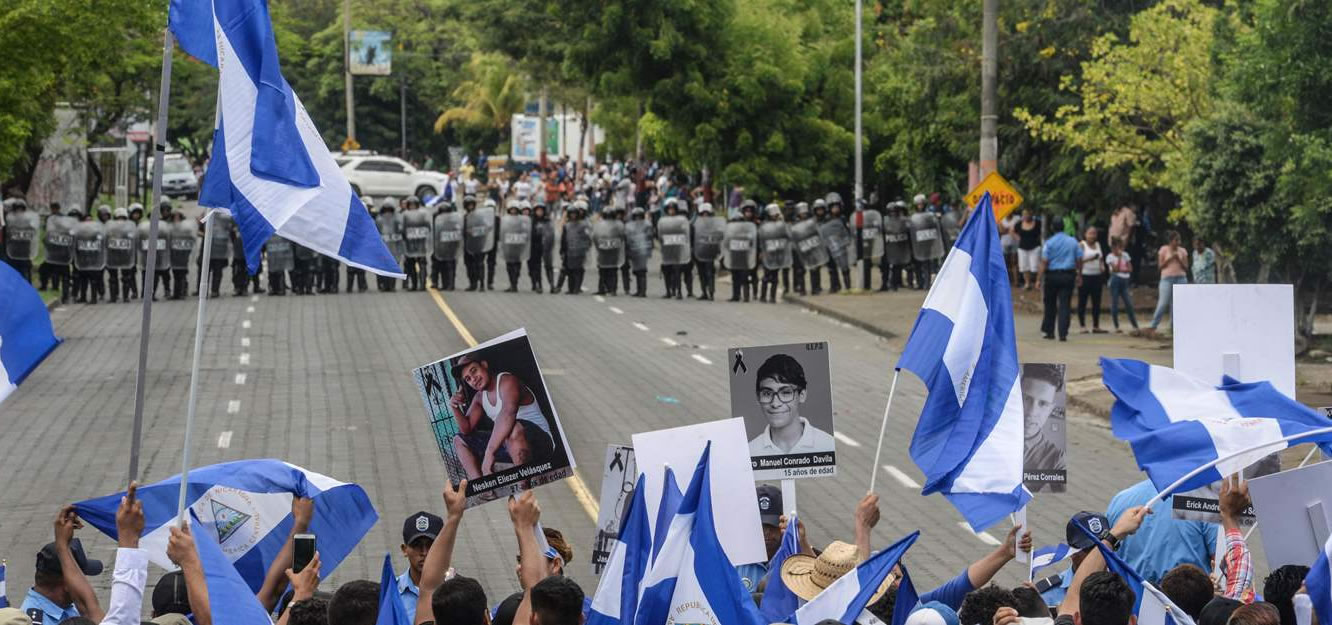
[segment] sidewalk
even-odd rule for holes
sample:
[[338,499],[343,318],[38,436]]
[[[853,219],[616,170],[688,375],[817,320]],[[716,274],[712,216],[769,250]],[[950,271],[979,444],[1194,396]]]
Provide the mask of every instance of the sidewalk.
[[[1019,360],[1023,362],[1063,363],[1067,365],[1068,397],[1070,409],[1107,420],[1114,399],[1101,383],[1098,357],[1129,358],[1171,367],[1173,359],[1172,346],[1169,340],[1132,337],[1127,333],[1130,329],[1121,311],[1121,326],[1127,334],[1079,334],[1075,308],[1067,343],[1043,339],[1040,330],[1040,303],[1034,291],[1023,292],[1020,288],[1014,291],[1015,327]],[[802,296],[787,292],[785,300],[884,337],[892,349],[899,351],[903,348],[925,297],[925,291],[901,290],[897,292],[844,292],[836,295]],[[1332,388],[1329,384],[1331,366],[1301,361],[1297,363],[1298,396],[1300,400],[1311,406],[1332,405]],[[1155,303],[1155,292],[1151,289],[1134,289],[1135,308]],[[1107,311],[1102,311],[1102,328],[1113,330]],[[1146,325],[1143,315],[1139,314],[1139,325]],[[1149,322],[1151,313],[1149,307],[1146,313]]]

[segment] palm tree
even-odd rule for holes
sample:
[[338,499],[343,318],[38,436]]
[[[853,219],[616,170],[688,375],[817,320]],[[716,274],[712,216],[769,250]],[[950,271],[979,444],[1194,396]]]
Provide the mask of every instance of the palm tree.
[[459,84],[452,94],[453,98],[463,104],[444,110],[434,124],[434,132],[441,133],[452,124],[457,124],[495,131],[506,138],[512,116],[522,112],[526,104],[526,78],[514,70],[512,61],[500,54],[488,53],[475,53],[469,61],[467,71],[468,79]]

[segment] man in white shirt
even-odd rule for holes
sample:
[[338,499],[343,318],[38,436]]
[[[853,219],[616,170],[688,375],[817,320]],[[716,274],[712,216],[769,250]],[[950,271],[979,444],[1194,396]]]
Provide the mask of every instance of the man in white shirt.
[[807,383],[803,369],[796,359],[786,354],[777,354],[768,358],[760,367],[756,375],[756,396],[769,425],[759,435],[749,442],[751,456],[779,455],[800,453],[831,452],[835,447],[835,442],[829,434],[813,426],[800,413],[801,406],[805,403]]

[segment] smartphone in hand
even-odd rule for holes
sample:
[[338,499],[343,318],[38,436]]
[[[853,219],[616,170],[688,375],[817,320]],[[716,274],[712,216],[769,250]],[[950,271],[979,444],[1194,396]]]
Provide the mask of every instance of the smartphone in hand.
[[316,549],[316,538],[314,534],[298,534],[293,537],[294,543],[293,565],[292,569],[294,573],[299,573],[313,560]]

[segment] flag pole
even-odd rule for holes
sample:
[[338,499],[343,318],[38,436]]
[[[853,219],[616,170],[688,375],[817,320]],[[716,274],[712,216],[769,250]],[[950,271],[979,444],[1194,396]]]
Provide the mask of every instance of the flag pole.
[[182,453],[182,464],[178,505],[178,523],[183,528],[186,522],[185,514],[193,423],[195,419],[197,404],[197,392],[207,295],[209,289],[205,288],[209,283],[212,270],[206,259],[211,257],[213,227],[215,210],[210,210],[203,216],[204,230],[204,242],[200,257],[206,260],[200,265],[204,275],[200,277],[200,287],[198,291],[198,303],[187,409],[187,414]]
[[881,453],[882,445],[891,406],[892,400],[895,394],[895,390],[900,373],[900,369],[895,368],[893,380],[890,387],[890,391],[884,412],[878,437],[874,462],[871,468],[871,478],[869,491],[874,492]]
[[1332,433],[1332,427],[1323,427],[1297,434],[1287,436],[1277,440],[1250,447],[1218,458],[1196,468],[1177,480],[1164,491],[1157,494],[1146,503],[1145,507],[1149,509],[1172,494],[1178,488],[1192,478],[1222,462],[1280,443],[1289,442],[1320,435]]
[[151,322],[152,302],[152,293],[155,289],[156,253],[160,221],[158,206],[161,197],[166,134],[173,53],[175,41],[169,26],[164,31],[163,54],[158,103],[158,112],[154,137],[154,165],[152,183],[151,205],[148,210],[150,223],[149,236],[149,245],[153,246],[146,255],[146,265],[144,269],[144,284],[141,291],[142,301],[142,318],[135,386],[134,411],[127,483],[139,479],[139,463],[146,380],[147,361]]

